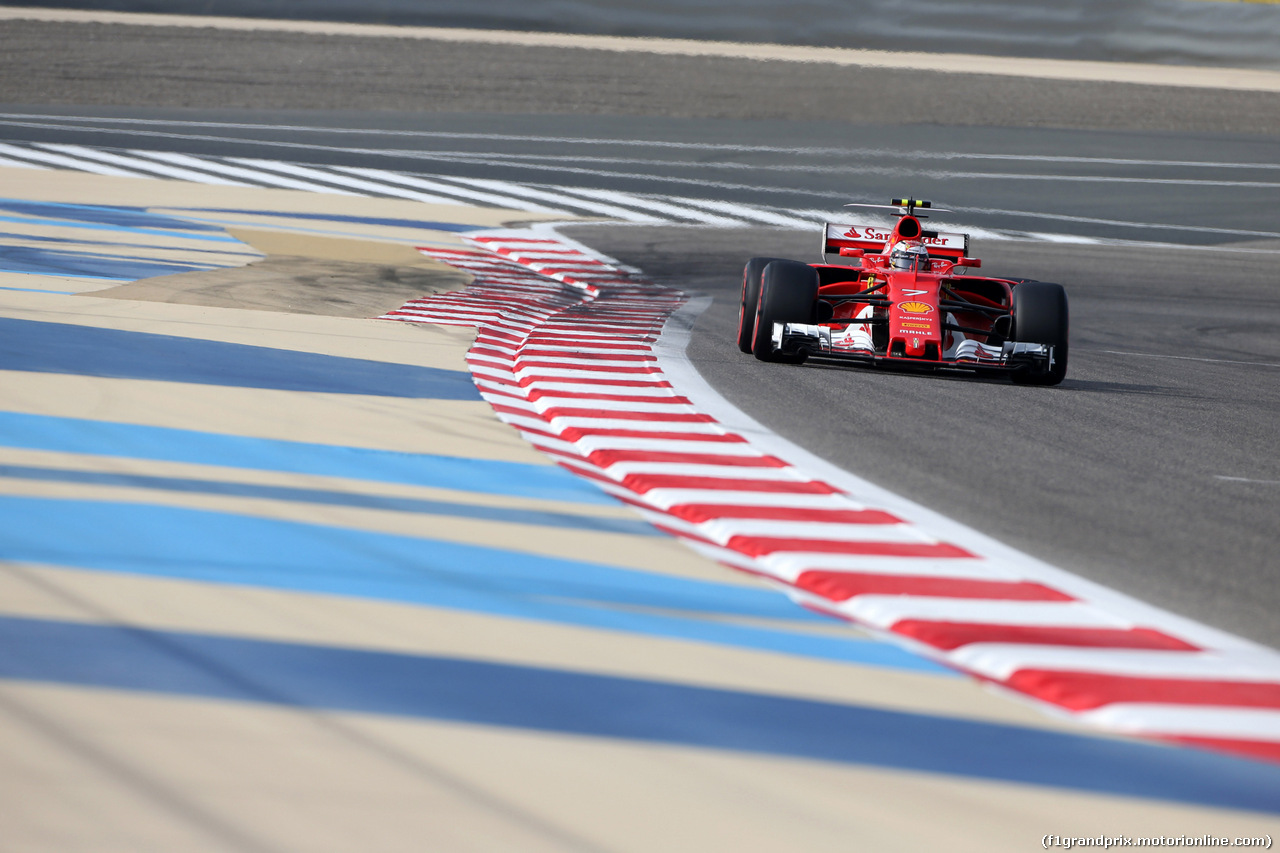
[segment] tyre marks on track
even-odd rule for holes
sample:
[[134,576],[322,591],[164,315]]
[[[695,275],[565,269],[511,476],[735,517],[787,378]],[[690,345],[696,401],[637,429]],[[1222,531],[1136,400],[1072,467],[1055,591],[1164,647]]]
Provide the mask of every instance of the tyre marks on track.
[[641,512],[652,524],[728,567],[778,582],[800,605],[846,620],[945,664],[1107,731],[1200,745],[1261,759],[1280,760],[1280,654],[1162,611],[1053,568],[835,469],[815,473],[806,453],[780,440],[761,441],[707,413],[664,368],[657,345],[669,318],[690,301],[684,292],[656,285],[552,232],[501,231],[469,236],[473,248],[419,250],[476,277],[469,289],[410,302],[383,319],[476,327],[479,334],[467,357],[474,381],[500,418],[564,466]]

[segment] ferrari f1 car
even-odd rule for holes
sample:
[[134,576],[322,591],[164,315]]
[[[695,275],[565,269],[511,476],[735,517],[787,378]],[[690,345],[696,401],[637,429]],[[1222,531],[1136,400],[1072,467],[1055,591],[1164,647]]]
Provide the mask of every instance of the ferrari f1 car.
[[[738,331],[738,348],[763,361],[799,364],[809,358],[929,370],[957,370],[1006,375],[1018,384],[1057,385],[1065,376],[1068,353],[1068,303],[1062,285],[1023,279],[966,275],[982,262],[969,256],[969,235],[925,230],[916,211],[931,209],[931,202],[897,198],[890,204],[900,215],[892,231],[879,227],[823,223],[822,263],[808,264],[784,259],[753,257],[744,268]],[[843,263],[827,262],[835,254]]]

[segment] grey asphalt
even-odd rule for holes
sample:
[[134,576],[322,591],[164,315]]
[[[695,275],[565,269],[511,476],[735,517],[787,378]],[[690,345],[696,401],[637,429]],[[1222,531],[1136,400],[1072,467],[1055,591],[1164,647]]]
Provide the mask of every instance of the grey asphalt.
[[[807,0],[802,4],[762,0],[646,0],[642,3],[613,0],[559,0],[555,3],[531,3],[524,0],[351,0],[44,0],[43,6],[193,15],[340,21],[379,24],[540,31],[604,35],[832,46],[840,47],[1238,67],[1280,67],[1275,45],[1280,35],[1280,11],[1263,3],[1207,3],[1202,0],[1077,0],[1069,4],[1020,0],[920,0],[906,5],[900,0]],[[0,0],[0,5],[27,6],[31,0]]]
[[816,234],[763,230],[750,235],[706,229],[578,229],[567,232],[669,283],[697,289],[716,298],[696,326],[688,353],[704,377],[726,398],[775,431],[852,472],[1051,563],[1166,608],[1275,646],[1279,642],[1277,578],[1280,568],[1280,296],[1276,255],[1241,255],[1199,251],[987,242],[975,247],[989,272],[1061,282],[1067,287],[1071,310],[1071,359],[1067,379],[1057,388],[1026,388],[998,381],[816,365],[767,365],[737,351],[734,341],[742,259],[752,253],[816,261]]
[[898,125],[1073,128],[1093,130],[1276,134],[1280,131],[1280,93],[1202,90],[822,65],[818,63],[767,63],[731,58],[665,56],[503,45],[500,49],[461,43],[279,32],[152,27],[83,23],[68,31],[65,25],[16,20],[0,22],[0,103],[106,105],[149,107],[392,111],[418,115],[447,112],[573,116],[632,116],[840,122],[853,126],[881,124]]
[[[975,240],[986,271],[1062,282],[1072,306],[1072,360],[1067,380],[1058,389],[1021,388],[998,382],[758,363],[732,346],[738,279],[745,258],[758,254],[814,259],[818,232],[593,226],[568,232],[665,282],[716,296],[689,350],[697,366],[719,391],[755,417],[831,461],[1057,565],[1231,631],[1280,646],[1280,427],[1280,227],[1274,203],[1280,153],[1280,97],[1269,94],[1077,83],[527,48],[487,51],[471,46],[333,37],[7,22],[0,28],[0,99],[5,111],[143,116],[162,122],[196,118],[437,132],[445,142],[399,137],[394,146],[432,153],[429,158],[307,147],[320,136],[296,131],[245,131],[254,141],[118,136],[114,131],[3,127],[3,139],[130,145],[400,168],[669,192],[672,178],[728,201],[759,197],[810,208],[911,193],[954,205],[959,223],[1142,242],[1187,240],[1194,248]],[[546,168],[550,161],[499,162],[521,151],[579,151],[554,137],[612,139],[629,168]],[[952,168],[939,152],[1015,157],[1013,165]],[[644,143],[769,143],[772,150],[727,153]],[[859,152],[823,158],[799,149],[835,145]],[[492,152],[491,163],[444,156],[447,150]],[[538,137],[504,142],[464,135],[480,133]]]

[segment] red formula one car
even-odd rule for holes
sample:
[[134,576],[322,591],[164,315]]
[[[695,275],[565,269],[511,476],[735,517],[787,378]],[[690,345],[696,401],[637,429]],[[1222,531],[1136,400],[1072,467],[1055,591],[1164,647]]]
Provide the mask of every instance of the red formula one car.
[[[923,230],[917,210],[931,209],[930,202],[896,198],[890,205],[901,214],[892,231],[876,227],[824,223],[821,265],[773,258],[751,258],[744,270],[738,334],[738,348],[768,362],[801,363],[807,358],[836,359],[865,364],[939,370],[952,369],[1008,375],[1016,384],[1057,385],[1065,376],[1068,352],[1068,303],[1061,285],[1023,279],[984,277],[964,274],[982,263],[968,256],[968,235]],[[826,262],[830,253],[850,262],[838,264]]]

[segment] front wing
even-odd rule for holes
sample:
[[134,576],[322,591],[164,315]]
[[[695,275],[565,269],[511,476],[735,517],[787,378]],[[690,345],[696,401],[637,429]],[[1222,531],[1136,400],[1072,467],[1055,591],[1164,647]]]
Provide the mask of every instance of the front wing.
[[848,361],[866,365],[879,364],[928,369],[949,368],[982,372],[1009,373],[1029,369],[1037,371],[1047,370],[1054,364],[1054,347],[1044,344],[1008,341],[997,347],[962,337],[937,360],[894,356],[877,351],[872,344],[870,335],[851,333],[844,329],[833,331],[832,327],[820,324],[774,323],[771,344],[775,354],[796,355],[802,352],[808,357]]

